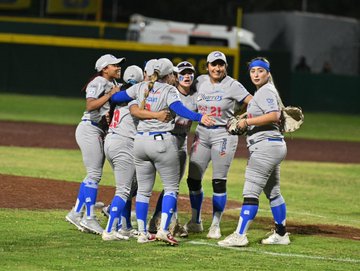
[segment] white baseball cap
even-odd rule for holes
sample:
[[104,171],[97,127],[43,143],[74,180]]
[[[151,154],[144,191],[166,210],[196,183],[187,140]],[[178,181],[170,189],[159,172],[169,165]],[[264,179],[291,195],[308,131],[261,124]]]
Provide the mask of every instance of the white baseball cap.
[[117,64],[125,61],[126,60],[123,56],[123,58],[117,58],[114,56],[110,54],[107,54],[102,56],[96,61],[95,68],[98,72],[99,72],[107,66],[111,64]]
[[174,69],[173,63],[168,59],[166,58],[161,58],[157,60],[157,61],[154,65],[154,70],[157,71],[158,71],[159,75],[161,78],[169,74],[173,73]]
[[180,62],[175,68],[174,66],[174,72],[179,73],[183,71],[188,69],[193,71],[194,72],[195,72],[195,68],[194,67],[191,63],[187,61],[182,61],[184,62]]
[[157,61],[157,59],[150,59],[152,60],[148,60],[146,63],[145,67],[144,68],[145,73],[146,71],[147,76],[151,76],[154,72],[154,65]]
[[135,65],[130,65],[132,66],[127,67],[125,71],[124,70],[123,78],[124,82],[128,83],[132,83],[135,84],[140,82],[144,80],[143,72],[141,68]]
[[217,60],[221,60],[225,62],[226,65],[227,63],[226,57],[222,52],[218,51],[214,51],[210,53],[207,57],[207,62],[210,63],[211,63]]

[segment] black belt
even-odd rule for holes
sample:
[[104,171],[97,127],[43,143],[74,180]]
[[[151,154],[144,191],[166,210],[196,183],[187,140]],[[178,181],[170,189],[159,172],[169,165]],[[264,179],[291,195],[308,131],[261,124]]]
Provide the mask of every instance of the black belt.
[[256,126],[252,129],[247,131],[247,136],[250,136],[256,133],[264,131],[278,130],[279,132],[279,130],[278,126],[274,125],[264,125],[262,126]]

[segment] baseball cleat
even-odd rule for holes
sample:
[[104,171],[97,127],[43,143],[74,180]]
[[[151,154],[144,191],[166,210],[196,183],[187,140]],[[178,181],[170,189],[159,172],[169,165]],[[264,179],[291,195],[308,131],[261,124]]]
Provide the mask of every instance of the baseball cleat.
[[102,234],[104,230],[100,225],[96,217],[87,218],[85,215],[81,220],[80,223],[81,226],[86,229],[90,232],[92,233],[101,235]]
[[137,239],[137,243],[146,243],[156,241],[156,237],[155,234],[142,232],[140,233],[139,234]]
[[172,235],[169,231],[166,231],[162,229],[159,229],[156,235],[156,239],[160,241],[162,241],[170,245],[174,246],[178,245],[178,242]]
[[212,239],[219,239],[221,237],[221,233],[220,228],[219,226],[211,226],[207,235],[207,238]]
[[191,221],[187,222],[184,226],[184,228],[188,233],[192,232],[190,233],[199,233],[203,232],[203,225],[201,220],[200,223],[197,223],[190,220]]
[[246,234],[240,234],[236,232],[234,232],[228,236],[223,240],[218,242],[218,245],[224,247],[242,247],[248,245],[249,242],[247,238]]
[[139,233],[136,229],[132,228],[124,229],[122,228],[118,231],[121,235],[126,236],[130,238],[138,238],[139,234]]
[[271,245],[286,245],[290,244],[290,242],[289,233],[285,233],[285,235],[283,236],[280,235],[274,231],[273,232],[268,238],[262,240],[261,242],[262,244]]
[[80,222],[83,216],[83,214],[82,212],[78,213],[72,208],[72,210],[65,216],[65,220],[72,224],[79,230],[83,232],[87,232],[87,229],[86,229],[80,225]]
[[125,236],[118,232],[114,231],[111,231],[109,234],[108,232],[104,230],[102,234],[102,239],[105,241],[112,241],[129,240],[129,237],[127,236]]
[[101,212],[105,217],[109,217],[110,215],[110,205],[108,205],[103,207],[102,206]]

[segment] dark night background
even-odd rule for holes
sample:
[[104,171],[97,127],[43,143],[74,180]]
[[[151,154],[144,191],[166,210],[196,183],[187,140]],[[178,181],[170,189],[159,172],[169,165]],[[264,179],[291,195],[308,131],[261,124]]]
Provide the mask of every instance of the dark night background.
[[[185,22],[232,25],[236,25],[236,11],[238,7],[242,8],[244,14],[259,12],[280,11],[303,11],[355,18],[360,20],[360,1],[352,0],[253,0],[207,0],[203,1],[185,0],[180,1],[176,0],[154,0],[150,1],[138,0],[127,1],[121,0],[103,0],[103,7],[102,20],[116,22],[128,22],[130,14],[138,13],[146,16]],[[22,11],[4,10],[0,11],[0,15],[19,15],[33,17],[46,17],[93,20],[95,16],[87,15],[49,15],[44,12],[46,4],[46,0],[33,1],[31,9]]]
[[174,1],[154,0],[150,1],[104,1],[104,19],[111,19],[113,12],[113,5],[119,7],[117,16],[117,21],[128,21],[128,17],[134,13],[139,13],[146,16],[181,21],[199,23],[225,24],[236,25],[236,11],[239,6],[243,9],[243,13],[247,13],[271,11],[303,11],[348,17],[360,19],[360,1],[350,0],[320,0],[316,1],[312,0],[304,1],[306,0],[244,0],[217,0],[195,1],[192,0]]

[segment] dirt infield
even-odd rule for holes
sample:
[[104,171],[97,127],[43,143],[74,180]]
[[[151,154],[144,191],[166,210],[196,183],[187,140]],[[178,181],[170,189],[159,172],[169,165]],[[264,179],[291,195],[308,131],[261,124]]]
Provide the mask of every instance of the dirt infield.
[[[50,209],[70,209],[73,204],[76,197],[79,184],[70,182],[50,180],[0,174],[1,185],[0,194],[0,208]],[[48,148],[78,149],[74,138],[75,126],[65,125],[56,125],[33,123],[7,122],[0,121],[0,145],[5,146],[39,147]],[[287,160],[314,161],[352,163],[360,163],[360,156],[355,154],[360,153],[360,143],[325,141],[297,140],[287,140],[288,150]],[[328,236],[344,238],[356,240],[360,240],[360,229],[350,227],[327,225],[301,225],[288,223],[288,229],[291,233]],[[109,186],[100,186],[100,188],[98,200],[107,203],[111,202],[115,189]],[[178,203],[179,212],[188,212],[190,209],[189,200],[186,195],[180,195]],[[247,157],[247,151],[242,138],[236,153],[236,157]],[[206,198],[204,202],[202,212],[205,214],[211,214],[212,210],[211,198]],[[240,208],[241,203],[237,201],[228,201],[226,209]],[[265,228],[271,228],[272,224],[271,219],[257,218]],[[157,195],[155,192],[149,205],[152,210],[155,206]],[[232,218],[236,221],[237,217]]]
[[[75,139],[75,132],[76,126],[70,125],[54,125],[52,124],[9,122],[0,121],[0,145],[7,146],[40,147],[47,148],[78,149]],[[287,139],[288,152],[286,160],[309,161],[329,162],[350,163],[360,163],[360,143],[352,142],[326,141],[292,139]],[[246,158],[248,154],[245,144],[245,137],[240,137],[236,156]]]

